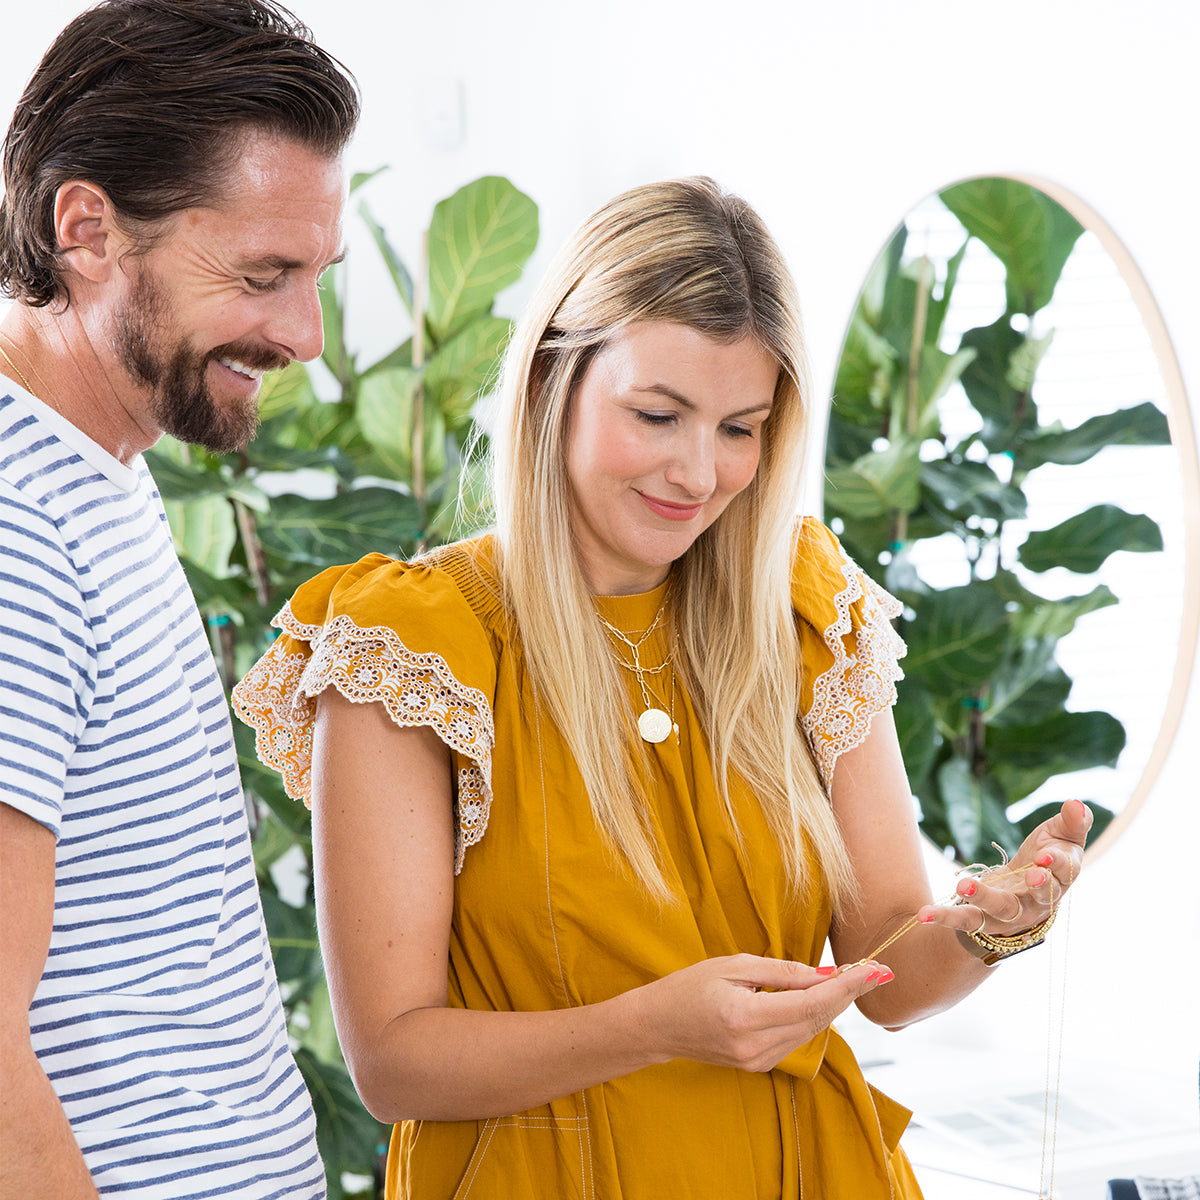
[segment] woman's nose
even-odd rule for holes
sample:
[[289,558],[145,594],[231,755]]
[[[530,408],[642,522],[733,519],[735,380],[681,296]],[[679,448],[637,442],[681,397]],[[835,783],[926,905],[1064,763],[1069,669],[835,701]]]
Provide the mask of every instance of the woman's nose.
[[716,484],[715,450],[712,437],[705,432],[680,441],[666,473],[667,481],[683,490],[691,498],[702,500],[709,498],[715,490]]

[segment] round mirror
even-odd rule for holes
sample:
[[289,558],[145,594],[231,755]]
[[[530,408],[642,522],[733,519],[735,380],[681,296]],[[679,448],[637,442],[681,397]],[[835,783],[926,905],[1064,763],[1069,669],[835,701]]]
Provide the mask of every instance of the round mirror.
[[846,332],[836,376],[826,448],[825,515],[852,557],[906,605],[899,628],[909,647],[895,718],[926,835],[960,861],[995,861],[994,842],[1011,854],[1029,829],[1071,795],[1086,800],[1097,812],[1091,854],[1109,845],[1149,790],[1177,729],[1195,649],[1197,616],[1196,583],[1200,475],[1182,380],[1159,313],[1132,259],[1106,225],[1076,197],[1041,180],[985,176],[958,182],[929,197],[907,214],[872,267]]

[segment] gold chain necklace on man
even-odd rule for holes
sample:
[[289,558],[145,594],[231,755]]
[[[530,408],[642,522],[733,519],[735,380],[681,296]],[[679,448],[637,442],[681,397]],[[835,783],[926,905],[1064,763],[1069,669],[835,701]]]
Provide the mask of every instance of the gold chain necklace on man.
[[606,630],[629,649],[632,662],[627,662],[623,655],[613,654],[619,665],[635,674],[645,707],[637,719],[638,731],[643,740],[650,743],[662,743],[673,731],[678,738],[678,728],[673,719],[674,678],[672,674],[670,701],[665,701],[667,708],[659,707],[659,698],[648,685],[647,676],[662,674],[671,664],[670,654],[660,666],[647,668],[642,665],[640,655],[641,647],[659,626],[665,611],[666,601],[665,596],[652,622],[637,641],[633,641],[597,612],[597,617]]
[[4,349],[3,346],[0,346],[0,355],[16,374],[19,380],[26,390],[32,395],[36,395],[32,386],[24,374]]

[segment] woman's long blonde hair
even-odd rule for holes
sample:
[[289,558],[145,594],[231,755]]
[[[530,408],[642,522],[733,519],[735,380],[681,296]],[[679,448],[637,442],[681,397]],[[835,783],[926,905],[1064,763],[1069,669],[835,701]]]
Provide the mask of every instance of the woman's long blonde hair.
[[799,721],[802,662],[789,588],[808,422],[809,377],[794,285],[776,244],[752,208],[703,177],[645,185],[616,197],[592,216],[557,257],[516,329],[503,368],[492,447],[493,493],[501,584],[535,689],[576,757],[598,824],[644,886],[664,902],[672,899],[645,816],[648,760],[581,569],[572,532],[570,495],[565,466],[569,410],[574,392],[595,353],[622,328],[640,320],[683,324],[726,344],[751,336],[781,364],[755,479],[670,569],[675,665],[709,741],[716,779],[733,828],[740,838],[727,783],[732,770],[750,786],[773,828],[797,896],[811,886],[810,853],[836,901],[852,893],[846,854]]

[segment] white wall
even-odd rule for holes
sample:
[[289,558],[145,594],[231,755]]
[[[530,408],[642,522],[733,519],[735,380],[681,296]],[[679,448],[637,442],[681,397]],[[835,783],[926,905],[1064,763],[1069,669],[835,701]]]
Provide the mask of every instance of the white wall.
[[[916,200],[959,176],[1010,171],[1035,174],[1066,185],[1106,217],[1141,266],[1173,337],[1196,422],[1200,417],[1200,225],[1197,221],[1200,9],[1192,0],[1094,1],[1012,0],[1002,6],[931,0],[844,2],[609,0],[600,5],[568,0],[459,0],[381,5],[374,0],[293,0],[322,42],[358,73],[365,95],[365,119],[351,154],[351,168],[393,167],[366,195],[410,255],[434,201],[480,173],[505,173],[539,202],[544,236],[533,270],[594,205],[630,184],[682,173],[710,173],[754,202],[779,237],[798,276],[819,387],[828,389],[843,327],[865,271],[892,228]],[[1200,1039],[1200,913],[1190,865],[1200,850],[1200,690],[1194,686],[1177,743],[1150,798],[1124,838],[1087,873],[1074,906],[1068,1024],[1070,1050],[1164,1066],[1194,1111]],[[1017,960],[993,986],[928,1031],[947,1042],[1001,1050],[1029,1035],[1003,1012],[1044,1002],[1042,967]],[[7,118],[22,82],[57,29],[83,5],[67,0],[21,6],[7,0],[4,36],[8,73],[0,78],[0,110]],[[425,107],[461,86],[465,137],[457,150],[432,149],[423,136]],[[368,355],[398,342],[397,314],[382,291],[359,300],[355,316]],[[351,265],[365,293],[376,277],[370,249]],[[526,290],[520,283],[507,308],[512,313]]]

